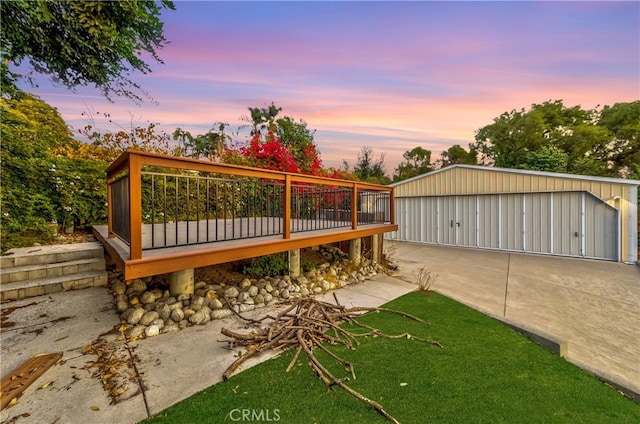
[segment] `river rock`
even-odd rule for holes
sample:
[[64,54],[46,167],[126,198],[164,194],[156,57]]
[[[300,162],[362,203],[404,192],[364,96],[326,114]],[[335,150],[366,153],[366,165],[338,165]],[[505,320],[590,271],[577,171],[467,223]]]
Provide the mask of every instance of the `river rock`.
[[165,323],[163,319],[159,318],[155,320],[149,325],[154,325],[158,327],[161,330],[165,325]]
[[239,311],[240,313],[249,311],[255,309],[255,305],[253,304],[241,304],[239,307]]
[[210,314],[211,319],[220,319],[233,315],[233,313],[231,310],[224,308],[226,309],[219,309],[213,310]]
[[207,318],[211,319],[210,318],[209,314],[206,314],[202,311],[197,311],[197,312],[190,316],[189,318],[189,322],[196,325],[200,325],[205,323],[206,321],[207,323]]
[[183,307],[183,306],[182,302],[176,302],[176,303],[169,305],[169,309],[172,311],[176,309],[182,309]]
[[146,327],[141,325],[137,325],[133,327],[132,327],[125,332],[127,333],[125,333],[128,338],[132,338],[141,336],[145,331]]
[[250,298],[249,294],[246,292],[242,292],[238,294],[237,301],[241,303],[246,302],[246,300]]
[[221,309],[223,306],[222,302],[217,298],[213,298],[209,303],[209,307],[212,309]]
[[196,311],[200,310],[204,303],[205,298],[198,296],[194,296],[191,300],[191,309],[195,310]]
[[238,297],[239,293],[238,289],[235,287],[232,286],[224,290],[224,297],[229,298],[234,298]]
[[116,304],[116,310],[121,311],[125,311],[127,308],[128,310],[129,305],[128,301],[117,301]]
[[147,290],[147,286],[144,280],[140,279],[134,279],[130,284],[128,288],[127,289],[127,294],[131,294],[130,293],[138,295],[146,291]]
[[160,328],[156,325],[149,325],[145,330],[145,334],[147,337],[151,337],[156,336],[160,333]]
[[143,293],[140,296],[140,300],[142,304],[149,304],[155,302],[156,298],[153,292],[148,291]]
[[134,325],[138,324],[138,323],[142,317],[144,315],[145,311],[142,307],[136,307],[128,314],[126,313],[130,311],[129,310],[125,312],[126,316],[126,320],[128,324]]
[[155,309],[159,315],[160,318],[164,320],[168,319],[171,313],[171,309],[170,306],[165,303],[160,303]]
[[151,324],[152,321],[159,318],[159,316],[158,312],[154,311],[150,311],[143,314],[138,323],[139,325],[143,325],[147,326],[147,325]]
[[163,297],[164,293],[162,290],[158,289],[152,289],[154,290],[150,290],[150,293],[154,294],[155,300],[161,299]]
[[120,281],[118,281],[112,285],[112,291],[116,296],[120,295],[124,295],[126,292],[127,288],[125,283]]
[[212,299],[217,297],[217,292],[214,290],[209,288],[204,291],[203,297],[207,299]]
[[175,310],[171,311],[170,316],[171,319],[176,322],[179,322],[184,319],[185,315],[182,309],[173,309]]
[[161,332],[163,333],[167,333],[177,331],[179,330],[179,327],[177,323],[173,321],[169,320],[162,329]]

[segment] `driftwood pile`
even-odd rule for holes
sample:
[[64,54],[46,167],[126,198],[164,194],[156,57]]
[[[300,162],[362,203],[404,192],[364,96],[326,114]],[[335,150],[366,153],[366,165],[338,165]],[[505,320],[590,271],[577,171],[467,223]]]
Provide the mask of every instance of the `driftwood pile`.
[[[369,336],[387,338],[405,338],[419,341],[442,347],[438,342],[416,337],[407,333],[388,335],[377,329],[360,322],[357,318],[363,313],[373,311],[397,314],[426,325],[430,323],[417,317],[401,311],[380,307],[356,307],[348,308],[340,304],[334,294],[336,305],[311,298],[302,298],[293,302],[284,310],[275,316],[267,315],[259,319],[253,319],[237,315],[242,319],[252,324],[265,326],[248,333],[240,333],[224,328],[220,331],[231,340],[224,340],[231,346],[245,346],[247,351],[237,358],[223,373],[223,380],[228,379],[239,366],[248,359],[268,350],[295,348],[295,352],[286,372],[293,368],[301,352],[305,352],[316,375],[331,389],[336,385],[355,397],[373,407],[391,422],[398,423],[396,419],[386,412],[379,403],[367,398],[347,385],[350,377],[339,378],[333,375],[316,357],[313,351],[317,348],[325,352],[340,364],[355,378],[354,364],[340,357],[326,347],[326,344],[335,345],[343,345],[350,349],[355,349],[358,344],[358,338]],[[341,327],[341,323],[348,323],[358,328],[357,332],[349,331]]]

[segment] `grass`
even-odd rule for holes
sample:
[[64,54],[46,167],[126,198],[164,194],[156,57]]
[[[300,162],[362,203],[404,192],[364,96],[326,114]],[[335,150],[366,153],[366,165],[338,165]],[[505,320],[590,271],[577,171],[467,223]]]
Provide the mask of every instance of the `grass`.
[[[355,368],[357,379],[348,383],[354,389],[383,405],[388,412],[404,424],[421,423],[640,423],[640,406],[585,372],[551,353],[498,322],[450,299],[437,294],[410,293],[384,305],[416,315],[432,323],[427,327],[402,317],[386,313],[369,313],[361,320],[390,334],[408,332],[419,337],[436,340],[444,345],[442,349],[413,340],[399,339],[365,338],[356,350],[334,349],[340,356],[357,364]],[[223,423],[228,422],[331,423],[389,423],[372,408],[338,388],[330,392],[310,369],[303,353],[290,373],[284,372],[294,352],[284,352],[278,357],[246,370],[167,409],[148,421],[154,423]],[[316,356],[338,376],[347,376],[347,372],[321,351]]]

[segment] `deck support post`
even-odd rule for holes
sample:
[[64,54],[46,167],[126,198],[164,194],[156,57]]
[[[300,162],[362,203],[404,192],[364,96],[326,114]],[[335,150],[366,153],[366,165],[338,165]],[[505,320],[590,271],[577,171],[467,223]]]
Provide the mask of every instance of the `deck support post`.
[[194,268],[184,270],[172,272],[169,274],[169,278],[170,292],[171,296],[176,296],[180,294],[194,294]]
[[293,278],[299,277],[301,275],[300,262],[300,249],[297,249],[288,251],[288,256],[289,276]]
[[371,236],[371,262],[374,263],[381,263],[381,246],[382,244],[381,235],[377,234],[375,234]]
[[362,240],[361,238],[358,238],[350,240],[349,245],[349,258],[353,263],[357,265],[360,263],[361,259],[361,252]]

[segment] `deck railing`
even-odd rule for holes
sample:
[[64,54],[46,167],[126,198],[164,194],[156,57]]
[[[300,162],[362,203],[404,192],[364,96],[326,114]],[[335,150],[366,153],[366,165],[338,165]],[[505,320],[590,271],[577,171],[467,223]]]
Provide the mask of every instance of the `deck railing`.
[[394,222],[392,188],[373,184],[260,169],[167,156],[129,150],[119,157],[107,170],[108,194],[108,237],[117,237],[129,246],[130,259],[140,259],[144,250],[271,236],[279,236],[288,240],[295,233],[337,229],[356,229],[360,226],[375,224],[390,224]]

